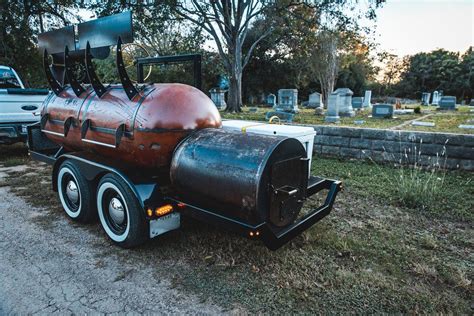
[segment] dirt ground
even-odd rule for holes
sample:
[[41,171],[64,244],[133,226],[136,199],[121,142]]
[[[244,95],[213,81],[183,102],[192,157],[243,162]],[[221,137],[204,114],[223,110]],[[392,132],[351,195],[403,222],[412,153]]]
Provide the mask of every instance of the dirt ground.
[[[219,307],[207,302],[202,302],[192,295],[182,293],[172,287],[169,279],[154,274],[153,266],[135,261],[129,262],[118,255],[122,250],[108,243],[101,234],[96,231],[97,227],[83,227],[75,225],[62,215],[51,219],[49,211],[29,205],[21,198],[12,193],[10,186],[2,186],[0,191],[0,314],[47,314],[55,312],[62,314],[117,313],[180,314],[217,314],[223,310]],[[1,168],[0,176],[5,177],[6,172],[24,171],[24,165],[10,168]]]

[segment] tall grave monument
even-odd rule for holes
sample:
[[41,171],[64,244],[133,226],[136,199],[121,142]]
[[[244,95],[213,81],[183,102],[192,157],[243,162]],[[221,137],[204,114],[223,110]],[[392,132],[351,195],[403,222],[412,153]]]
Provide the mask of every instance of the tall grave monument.
[[426,92],[424,92],[423,94],[422,92],[421,104],[426,106],[429,105],[430,97],[430,93]]
[[353,92],[348,88],[337,88],[333,93],[338,95],[340,97],[337,99],[339,103],[338,105],[339,115],[341,116],[345,116],[354,117],[355,113],[352,106],[352,100]]
[[339,95],[334,92],[328,97],[328,102],[325,120],[325,122],[332,123],[339,123],[340,121],[339,110],[339,106],[340,102],[339,101]]
[[225,100],[225,92],[227,91],[219,88],[211,88],[213,89],[209,90],[211,97],[211,99],[219,110],[224,110],[227,106]]
[[363,107],[366,108],[370,108],[372,106],[371,103],[371,90],[366,90],[365,93],[363,101]]

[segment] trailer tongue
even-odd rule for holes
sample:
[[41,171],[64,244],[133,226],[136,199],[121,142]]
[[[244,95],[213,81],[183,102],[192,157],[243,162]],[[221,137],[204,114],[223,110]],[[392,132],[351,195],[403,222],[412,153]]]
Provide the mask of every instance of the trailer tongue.
[[[44,54],[45,72],[55,95],[44,103],[41,122],[28,128],[28,144],[33,158],[53,165],[53,189],[57,191],[66,214],[75,221],[88,222],[98,217],[107,235],[117,244],[123,247],[132,247],[180,226],[181,215],[188,216],[238,232],[245,236],[262,240],[269,249],[277,249],[328,214],[341,187],[341,182],[309,176],[312,136],[302,141],[291,137],[261,133],[245,132],[222,127],[220,115],[210,99],[196,88],[180,84],[160,84],[138,85],[132,83],[126,74],[121,55],[122,40],[131,41],[131,13],[125,13],[80,24],[77,36],[72,27],[40,35],[39,42]],[[92,57],[102,57],[112,42],[117,43],[117,65],[122,84],[107,87],[100,83],[90,61]],[[322,205],[300,216],[300,211],[309,198],[321,190],[327,190],[327,197]],[[79,82],[71,70],[71,60],[85,65],[88,82]],[[47,64],[47,52],[53,53],[53,66]],[[289,135],[296,135],[298,127],[288,127]],[[96,32],[104,33],[101,41],[93,40]]]

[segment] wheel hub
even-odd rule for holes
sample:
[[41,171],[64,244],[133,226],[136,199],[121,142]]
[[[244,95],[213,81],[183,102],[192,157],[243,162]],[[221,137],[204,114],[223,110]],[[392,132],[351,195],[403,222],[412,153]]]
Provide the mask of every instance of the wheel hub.
[[114,197],[115,198],[112,198],[109,204],[109,210],[110,218],[117,224],[123,224],[125,217],[125,211],[122,203],[119,199]]
[[79,192],[76,183],[72,180],[71,180],[67,183],[66,190],[66,194],[69,200],[73,203],[77,204],[79,200]]

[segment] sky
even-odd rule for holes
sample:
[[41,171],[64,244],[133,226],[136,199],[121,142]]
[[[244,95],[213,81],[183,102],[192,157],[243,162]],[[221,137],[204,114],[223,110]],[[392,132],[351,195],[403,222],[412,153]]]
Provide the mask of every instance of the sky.
[[454,0],[450,1],[444,0],[387,0],[383,7],[377,10],[376,34],[375,39],[380,45],[380,49],[393,53],[400,56],[411,55],[420,52],[427,52],[439,48],[443,48],[447,50],[465,52],[469,46],[474,46],[474,0]]

